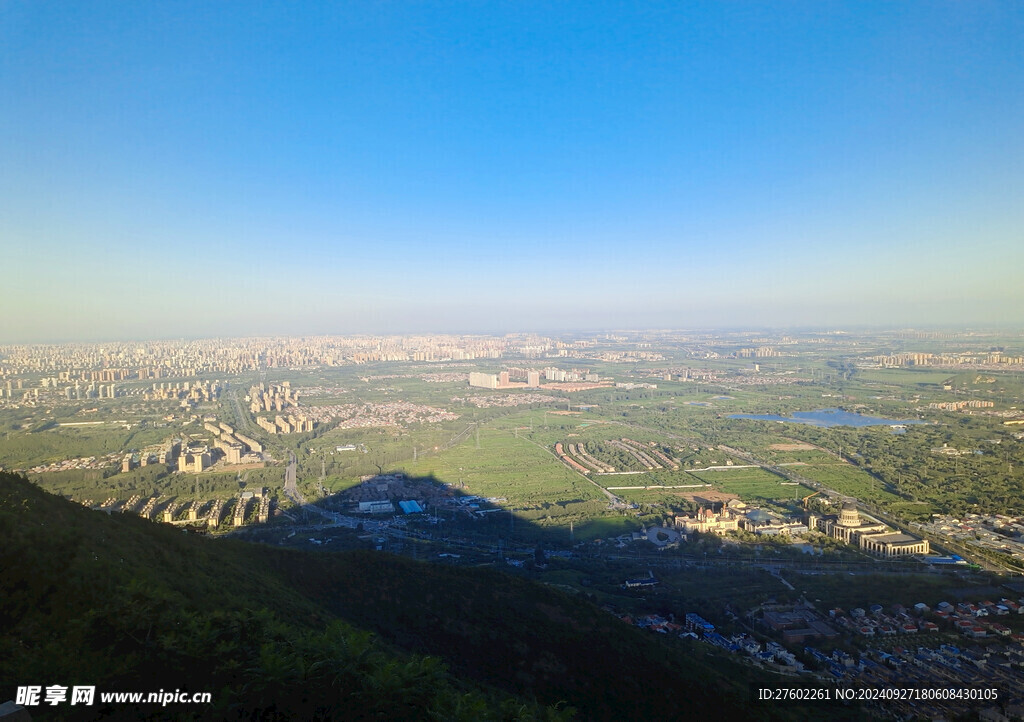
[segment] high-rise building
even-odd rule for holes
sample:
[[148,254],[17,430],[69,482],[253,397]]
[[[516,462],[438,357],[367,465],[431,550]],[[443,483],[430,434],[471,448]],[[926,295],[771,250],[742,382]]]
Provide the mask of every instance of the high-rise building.
[[476,372],[471,372],[469,376],[469,385],[474,387],[494,389],[498,388],[498,376],[494,374],[487,374]]

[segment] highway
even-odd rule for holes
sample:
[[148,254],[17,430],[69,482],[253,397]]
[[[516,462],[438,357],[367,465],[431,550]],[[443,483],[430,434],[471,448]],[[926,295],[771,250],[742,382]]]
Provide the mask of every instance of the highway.
[[284,491],[285,495],[297,505],[304,505],[307,503],[305,497],[297,490],[297,458],[293,452],[289,451],[289,461],[285,471]]
[[239,425],[241,426],[246,433],[251,433],[252,427],[248,413],[243,413],[243,411],[238,396],[238,388],[231,388],[229,394],[231,400],[234,406]]

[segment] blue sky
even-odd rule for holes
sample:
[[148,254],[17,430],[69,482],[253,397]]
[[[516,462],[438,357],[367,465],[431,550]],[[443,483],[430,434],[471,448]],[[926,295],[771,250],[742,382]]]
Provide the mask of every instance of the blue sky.
[[550,330],[563,328],[841,325],[1024,324],[1024,42],[1024,6],[1014,2],[561,3],[501,2],[232,3],[52,3],[0,1],[0,245],[5,273],[0,292],[0,342],[282,333]]

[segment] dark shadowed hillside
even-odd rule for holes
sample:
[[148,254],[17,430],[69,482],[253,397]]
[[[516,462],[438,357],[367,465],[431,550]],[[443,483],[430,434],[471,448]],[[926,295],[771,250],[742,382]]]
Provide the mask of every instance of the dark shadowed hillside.
[[175,689],[213,692],[213,704],[196,707],[129,706],[32,708],[40,718],[90,719],[99,716],[170,718],[347,719],[575,719],[707,718],[727,710],[756,718],[803,717],[810,709],[771,707],[754,699],[749,689],[767,684],[761,673],[710,654],[703,646],[670,645],[625,624],[583,600],[493,570],[445,567],[372,552],[324,553],[287,551],[235,541],[200,538],[132,516],[93,512],[42,491],[20,477],[0,474],[0,698],[13,699],[18,684],[85,684],[109,691]]

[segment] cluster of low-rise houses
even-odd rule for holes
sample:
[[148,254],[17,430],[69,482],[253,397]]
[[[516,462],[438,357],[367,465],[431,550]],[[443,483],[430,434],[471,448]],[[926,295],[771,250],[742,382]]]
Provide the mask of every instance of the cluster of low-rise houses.
[[[467,376],[466,372],[452,372],[407,373],[380,374],[361,376],[360,380],[365,383],[384,380],[401,379],[419,379],[431,383],[457,383],[466,381]],[[475,364],[469,363],[453,363],[440,365],[446,368],[475,368]]]
[[1024,518],[1001,515],[984,515],[971,513],[958,518],[950,515],[933,515],[932,521],[921,525],[923,530],[952,539],[967,545],[1006,554],[1020,561],[1024,561]]
[[372,403],[329,405],[305,408],[307,417],[317,422],[323,422],[340,418],[337,428],[343,429],[377,427],[401,427],[405,424],[424,423],[436,423],[457,420],[459,415],[439,408],[399,400],[380,403]]
[[480,395],[461,397],[454,397],[450,400],[454,403],[467,403],[480,408],[505,407],[511,407],[534,404],[549,404],[563,401],[563,399],[549,395],[533,393],[508,393],[510,394]]
[[762,386],[768,383],[772,385],[788,385],[810,382],[810,378],[799,376],[792,371],[766,371],[761,369],[760,365],[755,363],[751,368],[725,371],[719,369],[695,368],[684,366],[675,366],[664,368],[654,368],[645,373],[650,377],[668,381],[703,383],[716,384],[726,388],[745,386]]
[[[665,355],[659,352],[641,350],[603,351],[589,349],[580,343],[579,348],[567,349],[562,349],[558,355],[567,358],[586,360],[595,360],[614,363],[638,363],[642,361],[660,362],[665,360]],[[619,342],[625,339],[620,337]]]
[[697,639],[730,652],[749,655],[761,663],[775,667],[787,667],[795,671],[804,671],[804,666],[789,649],[774,641],[761,642],[751,635],[744,633],[726,636],[719,632],[714,625],[696,612],[685,613],[681,624],[673,615],[648,614],[632,615],[618,612],[607,606],[606,610],[611,612],[628,624],[660,634],[674,634],[682,638]]
[[15,469],[15,473],[43,473],[65,471],[80,469],[101,469],[106,468],[114,464],[120,455],[118,451],[99,457],[94,456],[69,459],[23,469]]
[[1015,634],[1005,625],[993,620],[996,618],[1022,614],[1024,610],[1021,600],[1016,601],[1001,597],[998,603],[987,600],[975,603],[971,602],[960,602],[955,605],[949,602],[940,602],[934,611],[934,615],[939,621],[952,624],[954,629],[965,636],[974,639],[978,639],[991,636],[1010,637],[1016,642],[1024,644],[1024,634]]
[[[909,609],[897,604],[885,609],[878,605],[854,609],[847,613],[835,608],[828,613],[837,626],[865,641],[890,639],[886,646],[865,646],[856,662],[847,656],[842,660],[809,646],[804,649],[821,663],[838,682],[866,688],[977,689],[996,689],[1002,706],[1019,703],[1024,695],[1024,635],[1014,633],[1006,625],[994,620],[1022,613],[1021,602],[1003,598],[998,602],[940,602],[933,611],[922,602]],[[967,709],[987,706],[940,699],[911,706],[889,705],[913,716],[933,717],[964,713]],[[948,634],[932,636],[952,630],[961,635],[964,643],[950,644]]]
[[[428,373],[415,375],[415,377],[420,379],[429,383],[455,383],[464,381],[466,377],[466,373],[452,372],[437,372],[435,373]],[[470,365],[468,364],[458,364],[461,366]]]
[[[896,603],[887,609],[877,604],[845,611],[834,607],[825,617],[809,604],[784,605],[766,604],[747,613],[750,632],[723,633],[698,613],[688,611],[682,620],[658,614],[628,614],[605,608],[627,623],[657,633],[696,639],[769,668],[798,675],[814,674],[823,684],[848,689],[996,690],[996,697],[975,694],[975,698],[889,699],[890,695],[868,705],[886,714],[912,718],[947,718],[989,708],[1024,712],[1024,634],[1015,634],[998,621],[982,621],[987,615],[1002,617],[1024,613],[1024,599],[1015,601],[1003,598],[999,602],[939,603],[934,611],[921,602],[909,608]],[[860,648],[854,654],[836,644],[844,640],[859,640]],[[949,630],[963,633],[963,644],[950,644]],[[655,586],[658,582],[650,577],[625,586]],[[975,631],[963,632],[969,625]]]
[[887,610],[880,604],[869,605],[867,609],[859,607],[847,611],[835,607],[828,612],[829,618],[835,626],[851,635],[857,635],[863,637],[892,637],[902,635],[935,633],[942,630],[943,615],[937,612],[932,616],[930,608],[920,602],[910,610],[898,604]]
[[991,408],[995,405],[993,401],[977,400],[962,400],[964,401],[941,402],[933,402],[928,404],[928,409],[934,409],[956,411],[968,408]]

